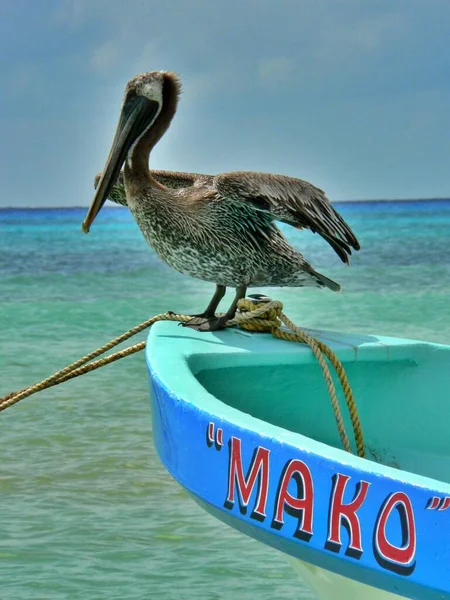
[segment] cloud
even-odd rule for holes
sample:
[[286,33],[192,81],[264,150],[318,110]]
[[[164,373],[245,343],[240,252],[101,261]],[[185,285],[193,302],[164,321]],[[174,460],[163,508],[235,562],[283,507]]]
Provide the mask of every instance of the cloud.
[[[394,196],[441,195],[448,187],[448,107],[450,88],[447,72],[449,0],[410,0],[406,2],[346,0],[216,0],[127,0],[61,0],[57,3],[31,3],[24,13],[22,0],[14,0],[3,17],[0,47],[7,56],[1,96],[9,107],[0,116],[4,159],[0,163],[3,197],[2,203],[54,203],[79,204],[82,198],[90,199],[93,174],[102,168],[113,135],[125,83],[138,72],[163,69],[178,71],[185,89],[173,126],[152,153],[151,164],[162,168],[216,172],[229,169],[250,169],[282,172],[310,179],[335,196],[377,196],[389,188]],[[29,176],[23,178],[23,164],[27,164]]]

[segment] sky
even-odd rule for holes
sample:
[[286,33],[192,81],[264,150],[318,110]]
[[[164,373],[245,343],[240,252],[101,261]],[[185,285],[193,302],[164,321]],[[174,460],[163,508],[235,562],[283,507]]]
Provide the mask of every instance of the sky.
[[450,0],[0,0],[0,207],[88,206],[93,198],[93,176],[102,169],[113,137],[126,81],[139,73],[155,70],[176,70],[183,83],[183,94],[171,128],[151,153],[150,166],[161,169],[215,173],[234,170],[248,170],[280,173],[305,179],[324,189],[332,200],[396,198],[450,197]]

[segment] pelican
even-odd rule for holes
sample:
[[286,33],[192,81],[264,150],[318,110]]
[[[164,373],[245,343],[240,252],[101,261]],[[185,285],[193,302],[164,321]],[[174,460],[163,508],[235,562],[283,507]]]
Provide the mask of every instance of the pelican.
[[[126,202],[146,240],[163,261],[180,272],[216,284],[215,294],[202,314],[194,315],[185,325],[201,331],[214,331],[222,328],[234,317],[239,300],[245,296],[248,287],[280,286],[329,288],[334,291],[340,291],[339,284],[314,270],[301,254],[291,246],[276,225],[276,221],[284,222],[298,229],[306,228],[322,236],[347,265],[352,251],[360,248],[358,241],[349,226],[333,207],[322,190],[303,180],[281,175],[251,172],[232,172],[215,175],[177,173],[158,179],[157,173],[149,170],[150,152],[168,129],[176,111],[181,85],[176,73],[160,71],[142,74],[131,79],[126,86],[116,133],[103,172],[99,178],[94,198],[82,226],[84,233],[88,232],[96,216],[109,196],[113,199],[123,198],[123,187],[126,194]],[[228,287],[236,288],[236,295],[225,315],[216,316],[215,312]]]

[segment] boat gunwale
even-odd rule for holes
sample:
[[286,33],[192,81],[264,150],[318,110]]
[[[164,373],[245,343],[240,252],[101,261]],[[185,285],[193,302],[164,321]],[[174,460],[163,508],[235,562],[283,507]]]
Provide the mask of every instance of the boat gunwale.
[[[211,360],[211,352],[187,351],[181,344],[181,351],[171,354],[169,365],[166,353],[162,360],[158,353],[152,353],[153,343],[173,338],[172,334],[168,336],[163,332],[168,323],[158,323],[149,335],[146,350],[146,362],[152,378],[158,379],[169,395],[174,396],[188,408],[200,411],[212,419],[219,418],[231,426],[250,432],[257,432],[262,439],[271,440],[275,439],[281,443],[290,445],[295,450],[305,451],[314,456],[335,463],[336,467],[345,466],[370,475],[384,478],[420,489],[425,489],[438,495],[450,495],[450,484],[427,476],[400,469],[364,458],[309,437],[301,433],[290,431],[242,411],[224,402],[206,390],[196,377],[191,368],[199,358],[207,356],[207,362]],[[357,351],[352,347],[337,343],[328,343],[344,363],[353,356],[353,361],[398,360],[393,354],[394,347],[388,344],[401,341],[401,348],[413,347],[420,352],[424,349],[443,350],[450,352],[450,346],[423,341],[397,338],[379,337],[379,341],[370,348],[365,346],[364,353]],[[310,365],[314,359],[311,354],[309,348],[280,340],[274,340],[286,344],[286,357],[296,364]],[[235,364],[236,354],[232,352],[225,355],[221,352],[212,353],[221,357],[222,365]],[[387,356],[383,359],[379,350],[373,351],[376,345],[386,346]],[[182,378],[184,387],[188,382],[189,394],[178,390],[178,383]],[[251,362],[260,365],[262,354],[255,353]],[[241,357],[241,366],[249,363],[249,355]],[[187,335],[177,336],[178,340],[186,339]],[[203,342],[205,334],[197,334]],[[176,382],[172,377],[176,373]]]

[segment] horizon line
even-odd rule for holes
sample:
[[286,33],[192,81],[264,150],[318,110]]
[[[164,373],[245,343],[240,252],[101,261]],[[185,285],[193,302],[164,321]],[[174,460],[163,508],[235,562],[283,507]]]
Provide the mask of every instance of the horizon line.
[[[384,202],[388,203],[399,202],[433,202],[450,201],[450,197],[443,197],[413,198],[390,198],[356,199],[345,199],[331,201],[332,204],[342,204],[346,203],[350,204],[365,203],[379,203]],[[0,210],[55,210],[68,209],[72,210],[79,209],[88,209],[89,205],[57,206],[31,206],[23,205],[21,206],[0,206]],[[128,207],[108,201],[109,203],[103,208],[112,208],[125,209]]]

